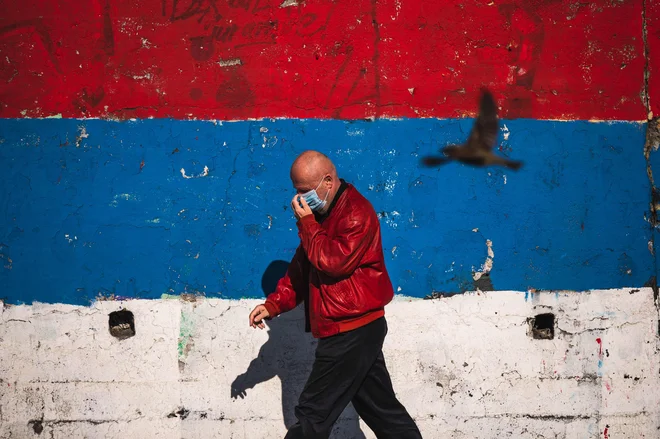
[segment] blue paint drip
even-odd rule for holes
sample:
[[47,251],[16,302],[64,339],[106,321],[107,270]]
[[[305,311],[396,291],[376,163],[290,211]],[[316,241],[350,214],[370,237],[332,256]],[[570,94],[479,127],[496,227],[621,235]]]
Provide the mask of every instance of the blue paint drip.
[[651,232],[643,217],[648,205],[649,184],[643,154],[644,126],[636,123],[557,122],[528,120],[505,121],[511,137],[502,143],[512,158],[526,161],[518,173],[497,168],[479,169],[453,164],[437,169],[420,168],[419,158],[445,144],[463,140],[474,121],[418,119],[363,121],[276,120],[223,123],[161,119],[122,122],[60,119],[32,120],[1,119],[0,124],[0,212],[3,218],[0,233],[0,296],[9,303],[56,302],[87,304],[99,294],[146,298],[186,292],[233,298],[262,297],[261,276],[271,260],[291,258],[299,242],[289,205],[293,192],[288,174],[291,161],[305,148],[321,149],[335,161],[341,176],[356,185],[380,213],[385,256],[395,289],[401,294],[422,297],[433,291],[453,292],[472,287],[472,270],[479,270],[487,257],[486,239],[491,239],[495,255],[490,278],[497,290],[617,288],[641,286],[654,272],[654,261],[647,248]]

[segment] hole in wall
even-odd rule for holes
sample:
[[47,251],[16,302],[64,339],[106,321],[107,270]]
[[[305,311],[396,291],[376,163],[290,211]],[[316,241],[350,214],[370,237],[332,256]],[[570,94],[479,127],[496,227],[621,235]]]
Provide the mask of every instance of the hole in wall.
[[529,318],[528,321],[530,332],[534,339],[545,339],[552,340],[554,337],[555,315],[551,313],[542,313],[544,314],[539,314],[532,318]]
[[123,310],[111,312],[109,315],[109,330],[111,335],[121,340],[134,336],[135,334],[134,316],[132,312],[125,309],[121,309]]
[[32,427],[32,428],[35,434],[39,435],[43,432],[44,428],[42,422],[42,420],[32,420],[27,423]]

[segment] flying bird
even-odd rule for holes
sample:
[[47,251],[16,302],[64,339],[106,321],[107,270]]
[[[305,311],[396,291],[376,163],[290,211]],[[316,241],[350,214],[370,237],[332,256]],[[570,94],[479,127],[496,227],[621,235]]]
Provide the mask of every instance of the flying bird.
[[441,149],[443,156],[436,155],[423,157],[422,163],[428,167],[441,165],[455,160],[469,165],[481,167],[490,166],[503,166],[517,171],[522,165],[521,161],[510,160],[495,154],[493,150],[497,139],[499,123],[496,104],[492,95],[487,89],[483,88],[480,100],[479,114],[473,126],[466,143],[461,145],[449,145]]

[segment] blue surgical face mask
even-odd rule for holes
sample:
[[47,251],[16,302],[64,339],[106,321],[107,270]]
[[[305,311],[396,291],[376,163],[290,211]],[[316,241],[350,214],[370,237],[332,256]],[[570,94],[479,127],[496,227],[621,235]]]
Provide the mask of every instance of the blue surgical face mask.
[[325,207],[327,198],[329,191],[326,194],[325,199],[321,200],[316,191],[320,187],[324,180],[323,178],[316,189],[313,189],[301,195],[305,200],[309,206],[312,211],[318,211]]

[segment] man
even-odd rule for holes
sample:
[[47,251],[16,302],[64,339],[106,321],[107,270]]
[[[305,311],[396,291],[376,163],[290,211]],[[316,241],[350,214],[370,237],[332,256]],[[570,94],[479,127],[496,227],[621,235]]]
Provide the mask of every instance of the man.
[[297,192],[291,203],[301,242],[284,276],[263,304],[256,306],[249,316],[249,326],[264,329],[263,319],[271,319],[305,302],[306,331],[319,339],[314,365],[294,412],[298,422],[289,429],[285,439],[304,438],[328,438],[336,420],[350,401],[360,416],[379,438],[416,439],[422,437],[415,423],[395,395],[383,355],[382,348],[387,329],[383,307],[390,302],[394,293],[384,262],[379,221],[373,207],[353,186],[338,178],[335,167],[325,155],[315,151],[305,151],[296,158],[290,170],[290,177]]

